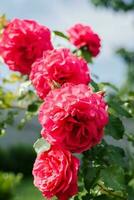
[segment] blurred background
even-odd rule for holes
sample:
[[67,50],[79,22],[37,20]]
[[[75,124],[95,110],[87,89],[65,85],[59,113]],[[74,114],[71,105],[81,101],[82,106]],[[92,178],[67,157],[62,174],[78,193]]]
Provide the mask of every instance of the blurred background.
[[[134,0],[55,0],[52,1],[48,0],[0,0],[0,15],[5,14],[9,20],[14,18],[31,19],[38,21],[38,22],[47,26],[52,30],[57,30],[65,32],[69,27],[78,22],[86,24],[91,26],[95,32],[99,34],[102,40],[102,46],[100,55],[96,58],[90,67],[93,75],[94,73],[97,81],[110,82],[120,87],[123,92],[130,89],[134,92],[134,17]],[[24,128],[19,132],[15,126],[7,127],[7,134],[3,137],[0,138],[0,170],[7,172],[19,173],[23,174],[24,179],[18,187],[17,192],[13,200],[21,200],[25,198],[25,200],[41,200],[42,198],[39,192],[33,187],[31,175],[32,166],[35,158],[35,153],[32,147],[33,144],[38,137],[40,132],[40,126],[36,117],[32,121],[28,122]],[[10,73],[7,67],[2,64],[0,67],[0,79]],[[12,174],[5,177],[8,179],[8,185],[2,187],[5,188],[10,188],[9,181],[16,180],[16,185],[21,177],[18,174],[17,180]],[[23,110],[15,120],[15,125],[21,119],[24,113]],[[0,197],[0,200],[8,200],[8,197]],[[0,174],[0,183],[2,182],[4,177]],[[133,129],[132,122],[129,128]]]

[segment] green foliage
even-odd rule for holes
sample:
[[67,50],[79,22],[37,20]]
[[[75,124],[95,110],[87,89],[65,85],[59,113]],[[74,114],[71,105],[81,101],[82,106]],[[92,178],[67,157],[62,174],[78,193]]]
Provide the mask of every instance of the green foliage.
[[111,136],[116,139],[120,139],[123,138],[124,131],[124,127],[122,122],[119,118],[114,116],[115,115],[110,115],[109,120],[109,122],[105,129],[105,132],[106,134]]
[[[127,66],[127,77],[125,82],[121,89],[122,94],[126,95],[126,93],[133,93],[134,91],[134,51],[127,50],[123,48],[121,48],[117,50],[116,53],[123,59]],[[128,95],[129,97],[129,94]]]
[[[86,190],[85,194],[84,192],[79,192],[78,199],[89,199],[94,200],[98,199],[115,200],[120,200],[122,199],[127,200],[129,195],[130,197],[134,187],[133,180],[133,173],[129,174],[129,177],[128,174],[129,165],[128,162],[128,157],[125,151],[120,147],[115,146],[107,143],[103,140],[101,144],[96,146],[90,150],[83,153],[82,164],[81,172],[82,174],[84,186]],[[128,190],[128,186],[129,184],[129,188]]]
[[108,8],[111,8],[115,10],[116,11],[122,10],[125,11],[129,11],[134,9],[134,0],[124,1],[126,0],[91,0],[92,3],[96,5],[94,6],[100,6]]
[[23,199],[28,200],[45,200],[40,191],[35,187],[34,187],[33,183],[33,179],[29,178],[27,179],[23,179],[17,188],[16,193],[13,199],[14,200],[25,200]]
[[16,146],[10,147],[10,148],[6,150],[0,149],[0,155],[1,159],[0,170],[3,171],[11,171],[15,173],[21,173],[25,176],[31,176],[32,169],[33,165],[36,155],[32,147],[24,145],[18,145]]
[[0,199],[3,200],[8,200],[12,199],[13,196],[15,191],[15,187],[17,186],[20,181],[22,177],[21,174],[15,175],[12,173],[8,173],[0,172]]

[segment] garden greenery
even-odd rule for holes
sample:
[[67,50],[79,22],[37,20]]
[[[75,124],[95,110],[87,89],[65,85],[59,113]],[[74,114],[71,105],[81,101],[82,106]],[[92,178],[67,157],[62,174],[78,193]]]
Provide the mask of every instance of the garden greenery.
[[[0,39],[0,53],[3,60],[11,70],[17,72],[11,73],[6,77],[1,78],[0,97],[0,134],[4,135],[7,125],[12,125],[16,116],[20,110],[25,110],[25,115],[18,126],[20,129],[31,119],[39,114],[39,121],[42,126],[41,137],[33,146],[38,154],[33,168],[34,182],[35,186],[42,192],[43,196],[49,199],[56,197],[61,200],[66,200],[70,199],[79,200],[122,200],[132,200],[134,195],[134,163],[132,150],[134,143],[134,135],[127,130],[126,123],[134,117],[134,91],[130,90],[123,92],[116,86],[108,82],[99,82],[91,73],[90,64],[100,52],[101,42],[99,36],[88,26],[77,24],[72,27],[65,33],[58,31],[52,31],[55,38],[59,37],[67,42],[70,49],[54,47],[51,40],[51,31],[46,27],[31,20],[22,20],[16,19],[9,22],[3,15],[0,21],[1,36]],[[9,84],[15,88],[19,87],[18,91],[7,89]],[[124,142],[127,144],[125,148]]]

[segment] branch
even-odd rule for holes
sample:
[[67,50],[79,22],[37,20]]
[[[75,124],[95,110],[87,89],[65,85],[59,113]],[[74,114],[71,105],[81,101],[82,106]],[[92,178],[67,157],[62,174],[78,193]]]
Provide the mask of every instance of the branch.
[[116,192],[110,190],[100,183],[97,183],[97,184],[101,189],[104,193],[104,194],[108,194],[109,196],[118,198],[124,200],[128,200],[126,199],[128,198],[124,197]]

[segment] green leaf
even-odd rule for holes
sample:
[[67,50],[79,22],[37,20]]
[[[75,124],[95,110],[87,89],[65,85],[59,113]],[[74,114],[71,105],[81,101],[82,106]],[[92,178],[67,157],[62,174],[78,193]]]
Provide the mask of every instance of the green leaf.
[[133,146],[134,144],[134,134],[132,132],[131,134],[125,133],[126,137],[127,137],[128,141],[132,143]]
[[114,116],[115,115],[110,115],[109,119],[109,123],[108,124],[105,128],[105,134],[109,135],[118,140],[119,139],[123,138],[123,135],[125,130],[122,122],[119,118]]
[[111,188],[116,191],[120,191],[125,189],[125,184],[124,171],[122,167],[116,165],[112,165],[114,166],[111,166],[107,168],[101,170],[100,175],[101,179],[104,183],[105,186],[109,188]]
[[92,81],[90,83],[94,90],[94,92],[96,92],[100,91],[99,85],[92,79]]
[[105,195],[101,195],[101,196],[94,197],[93,200],[116,200],[110,197]]
[[33,146],[37,154],[47,151],[50,149],[50,145],[47,141],[42,138],[39,139],[35,142]]
[[117,165],[125,167],[126,163],[125,162],[125,158],[124,160],[125,156],[125,153],[123,149],[122,148],[111,145],[107,145],[107,147],[103,150],[105,151],[103,156],[104,162],[105,162],[109,165]]
[[91,199],[89,194],[87,194],[81,198],[83,199],[81,200],[91,200],[89,199],[93,200]]
[[38,105],[35,103],[31,104],[28,106],[28,111],[31,112],[36,112],[38,109]]
[[134,178],[130,180],[128,184],[128,185],[134,189]]
[[88,63],[92,63],[92,56],[87,48],[84,47],[76,51],[77,56],[80,56],[84,58]]
[[6,132],[6,130],[5,129],[1,129],[0,127],[0,136],[4,136]]
[[99,178],[99,176],[100,168],[95,167],[91,167],[87,166],[89,167],[85,168],[84,173],[84,181],[85,187],[87,190],[88,192],[92,186],[93,187],[95,183],[96,183]]
[[128,195],[128,200],[134,200],[134,189],[132,187],[128,187],[127,189]]
[[59,31],[53,31],[54,34],[58,36],[68,40],[69,38],[63,33]]
[[119,115],[122,116],[129,117],[129,118],[133,116],[124,108],[122,106],[120,103],[121,102],[111,101],[111,99],[108,103],[111,108]]
[[100,85],[105,86],[107,86],[111,88],[117,92],[120,90],[113,84],[108,82],[101,82]]

